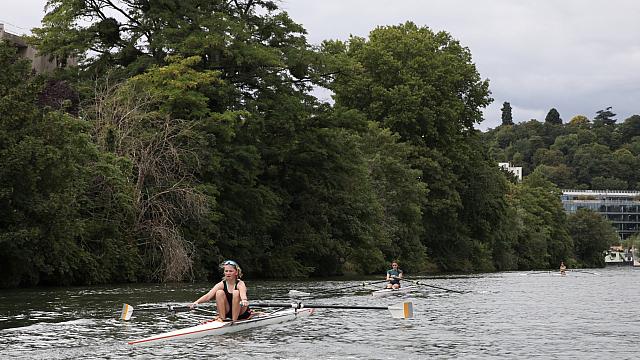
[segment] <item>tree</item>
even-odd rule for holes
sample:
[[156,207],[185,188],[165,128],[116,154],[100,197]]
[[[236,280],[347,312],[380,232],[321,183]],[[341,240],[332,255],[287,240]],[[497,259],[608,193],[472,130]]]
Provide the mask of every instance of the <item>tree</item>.
[[591,189],[598,190],[628,190],[628,185],[627,181],[614,177],[608,176],[610,177],[600,176],[594,176],[591,181]]
[[615,159],[609,148],[607,146],[599,144],[580,145],[576,150],[570,165],[576,170],[576,180],[580,183],[591,184],[593,179],[597,177],[609,177],[613,168],[614,170]]
[[307,81],[315,75],[310,64],[317,57],[306,42],[304,28],[292,21],[285,12],[279,11],[275,2],[270,0],[214,1],[141,1],[116,0],[104,1],[50,0],[40,28],[34,30],[32,41],[42,53],[64,58],[70,55],[79,56],[90,74],[102,74],[115,68],[122,77],[141,73],[152,65],[167,65],[167,55],[177,55],[187,58],[199,55],[201,69],[219,71],[224,82],[207,94],[211,101],[211,110],[220,112],[260,96],[265,91],[270,93],[274,82],[283,82],[298,89],[308,89]]
[[481,108],[486,107],[492,100],[489,96],[488,81],[481,79],[467,49],[445,32],[435,33],[426,27],[418,27],[414,23],[408,22],[397,26],[379,27],[370,32],[369,39],[353,37],[346,43],[337,41],[324,43],[324,51],[344,60],[342,65],[343,69],[329,86],[335,93],[336,104],[348,108],[361,109],[368,118],[379,122],[401,136],[402,140],[416,145],[442,148],[452,144],[482,120]]
[[531,175],[527,176],[521,184],[516,187],[512,200],[518,214],[517,227],[517,241],[515,247],[518,258],[518,268],[522,270],[529,269],[555,267],[561,262],[573,257],[573,244],[567,230],[566,216],[561,202],[559,189],[546,178],[537,168]]
[[553,124],[558,125],[562,124],[562,120],[559,113],[555,108],[551,108],[545,118],[545,123]]
[[574,172],[573,170],[563,163],[555,166],[544,165],[540,165],[536,167],[535,171],[539,171],[541,173],[555,185],[562,189],[570,189],[575,188],[576,184]]
[[383,212],[381,223],[382,250],[386,260],[401,260],[405,271],[416,272],[426,270],[431,264],[427,257],[427,249],[421,241],[423,234],[421,209],[428,191],[426,185],[420,181],[422,174],[417,170],[411,168],[409,159],[416,150],[408,144],[399,141],[399,136],[386,129],[380,127],[378,123],[369,122],[368,130],[362,135],[363,151],[367,160],[370,175],[374,192]]
[[501,117],[502,121],[502,125],[513,125],[512,112],[512,108],[509,102],[504,102],[502,107],[501,110],[502,114]]
[[152,67],[146,73],[133,77],[124,83],[97,89],[93,105],[84,108],[83,117],[91,122],[93,136],[97,145],[103,150],[130,161],[132,165],[128,175],[133,185],[132,207],[136,216],[131,231],[138,240],[140,253],[147,263],[145,268],[152,270],[145,275],[151,280],[180,281],[192,274],[193,244],[184,237],[180,224],[204,218],[209,210],[206,196],[196,189],[195,168],[189,165],[195,154],[188,141],[195,123],[172,116],[197,117],[207,114],[207,98],[197,91],[188,89],[210,85],[217,80],[216,74],[208,71],[197,72],[192,69],[198,62],[198,58],[190,58],[162,67]]
[[533,158],[533,162],[534,166],[543,165],[541,164],[550,165],[558,165],[563,163],[564,161],[562,152],[558,150],[552,150],[545,148],[540,148],[535,151]]
[[[466,151],[459,151],[455,162],[460,169],[456,172],[459,176],[455,186],[462,199],[462,208],[459,212],[461,231],[457,232],[459,237],[467,236],[473,253],[468,257],[475,271],[490,271],[496,269],[513,269],[517,267],[512,245],[516,236],[513,225],[516,216],[508,207],[508,195],[511,190],[511,186],[504,175],[503,170],[488,158],[485,151],[471,151],[483,148],[477,138],[471,137],[467,143],[470,148]],[[455,261],[455,259],[447,258],[444,261]]]
[[579,208],[577,212],[569,215],[567,220],[569,233],[574,243],[576,256],[581,265],[585,267],[604,267],[604,259],[603,252],[609,249],[610,246],[618,242],[618,237],[615,230],[610,221],[609,221],[601,215],[585,208]]
[[[401,141],[410,144],[415,150],[412,159],[412,167],[421,171],[421,180],[429,191],[422,206],[422,220],[425,231],[421,240],[441,270],[484,270],[494,268],[493,245],[506,238],[505,231],[495,221],[500,222],[507,214],[503,201],[508,186],[506,180],[492,161],[484,157],[484,150],[479,153],[469,143],[479,145],[479,139],[472,127],[481,120],[480,109],[490,103],[487,82],[480,79],[467,49],[445,32],[434,33],[430,29],[408,22],[402,25],[375,28],[367,39],[354,37],[345,43],[339,41],[325,42],[323,50],[337,61],[340,70],[328,87],[335,92],[336,106],[360,111],[369,119],[399,135]],[[490,222],[483,217],[483,213],[490,213]],[[501,268],[508,262],[501,260]]]
[[0,271],[3,275],[0,281],[0,287],[17,286],[86,284],[133,280],[138,266],[136,248],[127,241],[126,232],[130,224],[131,212],[126,203],[130,193],[122,171],[128,164],[99,151],[90,141],[88,122],[40,105],[42,79],[31,77],[30,64],[18,58],[15,48],[0,42],[0,66],[3,70],[0,76],[0,192]]
[[620,125],[618,129],[621,135],[621,141],[625,143],[631,142],[633,137],[640,136],[640,115],[632,115],[632,116],[624,120],[624,122]]
[[573,127],[582,128],[588,128],[590,124],[589,120],[586,116],[582,115],[577,115],[573,117],[572,117],[568,124]]
[[616,120],[616,119],[612,118],[617,115],[611,111],[612,107],[608,107],[604,110],[599,110],[596,112],[596,116],[594,119],[594,125],[597,126],[604,125],[606,126],[615,124]]

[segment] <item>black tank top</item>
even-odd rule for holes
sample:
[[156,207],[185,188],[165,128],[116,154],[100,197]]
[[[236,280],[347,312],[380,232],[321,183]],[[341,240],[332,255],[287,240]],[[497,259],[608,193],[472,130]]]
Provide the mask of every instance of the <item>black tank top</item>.
[[[227,311],[226,317],[229,318],[231,317],[231,307],[233,296],[233,294],[229,292],[226,280],[223,280],[224,291],[227,299],[227,303],[229,304],[229,307]],[[239,315],[238,319],[248,319],[251,315],[252,313],[249,307],[247,307],[246,311],[243,313]],[[238,283],[242,280],[237,280],[233,290],[237,290]]]
[[[227,302],[229,305],[232,304],[233,295],[232,292],[229,292],[226,280],[224,280],[223,283],[224,287],[224,291],[227,299]],[[237,290],[237,287],[240,280],[237,280],[236,282],[233,290]]]

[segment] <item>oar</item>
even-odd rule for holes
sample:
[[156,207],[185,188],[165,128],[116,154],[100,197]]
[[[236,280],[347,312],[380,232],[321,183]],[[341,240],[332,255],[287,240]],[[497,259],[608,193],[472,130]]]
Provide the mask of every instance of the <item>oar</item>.
[[466,292],[465,291],[461,291],[449,289],[432,285],[427,284],[417,281],[405,279],[403,280],[419,285],[425,286],[442,290],[450,292],[461,293],[461,294]]
[[[163,307],[144,308],[140,308],[136,309],[136,312],[151,312],[168,311],[173,313],[180,312],[186,312],[194,310],[188,306],[178,306],[168,305]],[[134,310],[134,307],[130,305],[125,303],[122,308],[121,319],[126,321],[131,319]]]
[[393,318],[400,318],[402,319],[413,318],[413,306],[412,302],[404,302],[399,304],[385,307],[375,306],[359,306],[337,305],[326,305],[294,303],[286,304],[288,303],[260,303],[250,304],[251,307],[268,307],[293,308],[297,309],[308,308],[320,308],[343,309],[379,310],[388,310]]
[[309,296],[322,294],[349,289],[355,288],[358,287],[366,287],[366,286],[380,283],[387,282],[387,280],[379,280],[381,281],[376,281],[365,283],[367,282],[363,282],[356,285],[352,285],[343,287],[328,289],[312,294],[308,292],[304,292],[296,290],[291,290],[289,291],[289,295],[294,296]]
[[567,271],[571,271],[576,272],[585,273],[599,276],[600,274],[601,273],[593,272],[589,271],[580,269],[567,269]]
[[530,275],[543,274],[547,274],[552,272],[550,271],[532,271],[534,272],[530,272],[524,275]]

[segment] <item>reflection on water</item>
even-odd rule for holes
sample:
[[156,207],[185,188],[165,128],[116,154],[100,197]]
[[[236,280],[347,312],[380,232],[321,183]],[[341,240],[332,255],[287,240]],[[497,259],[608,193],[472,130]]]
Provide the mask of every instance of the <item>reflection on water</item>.
[[[386,311],[318,309],[314,315],[297,321],[233,334],[145,347],[127,346],[126,341],[192,325],[200,321],[189,314],[135,313],[130,323],[118,320],[122,303],[156,305],[189,303],[209,289],[210,284],[145,285],[110,287],[36,289],[0,291],[0,357],[16,359],[125,358],[192,358],[196,357],[250,359],[338,359],[503,358],[562,358],[599,359],[604,357],[631,358],[640,334],[640,329],[635,308],[640,302],[640,290],[637,286],[640,269],[617,268],[583,272],[570,272],[564,277],[552,272],[516,272],[421,279],[425,284],[468,292],[460,294],[423,286],[421,291],[398,297],[377,298],[370,295],[371,288],[362,285],[362,281],[328,281],[282,282],[248,281],[251,299],[287,301],[296,301],[288,297],[289,290],[305,291],[315,296],[302,302],[320,304],[388,306],[408,299],[414,302],[415,319],[409,320],[392,319]],[[353,286],[336,293],[328,290]]]

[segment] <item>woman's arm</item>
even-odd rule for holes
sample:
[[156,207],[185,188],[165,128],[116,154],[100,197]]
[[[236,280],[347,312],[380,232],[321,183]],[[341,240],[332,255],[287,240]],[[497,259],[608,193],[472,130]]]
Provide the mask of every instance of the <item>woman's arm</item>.
[[245,284],[244,281],[240,281],[238,284],[238,288],[240,295],[240,304],[243,306],[248,306],[249,304],[247,294],[247,289]]
[[219,290],[222,289],[222,282],[219,282],[208,292],[200,297],[200,298],[190,305],[192,308],[197,305],[201,303],[209,301],[213,298],[215,297],[215,293]]

